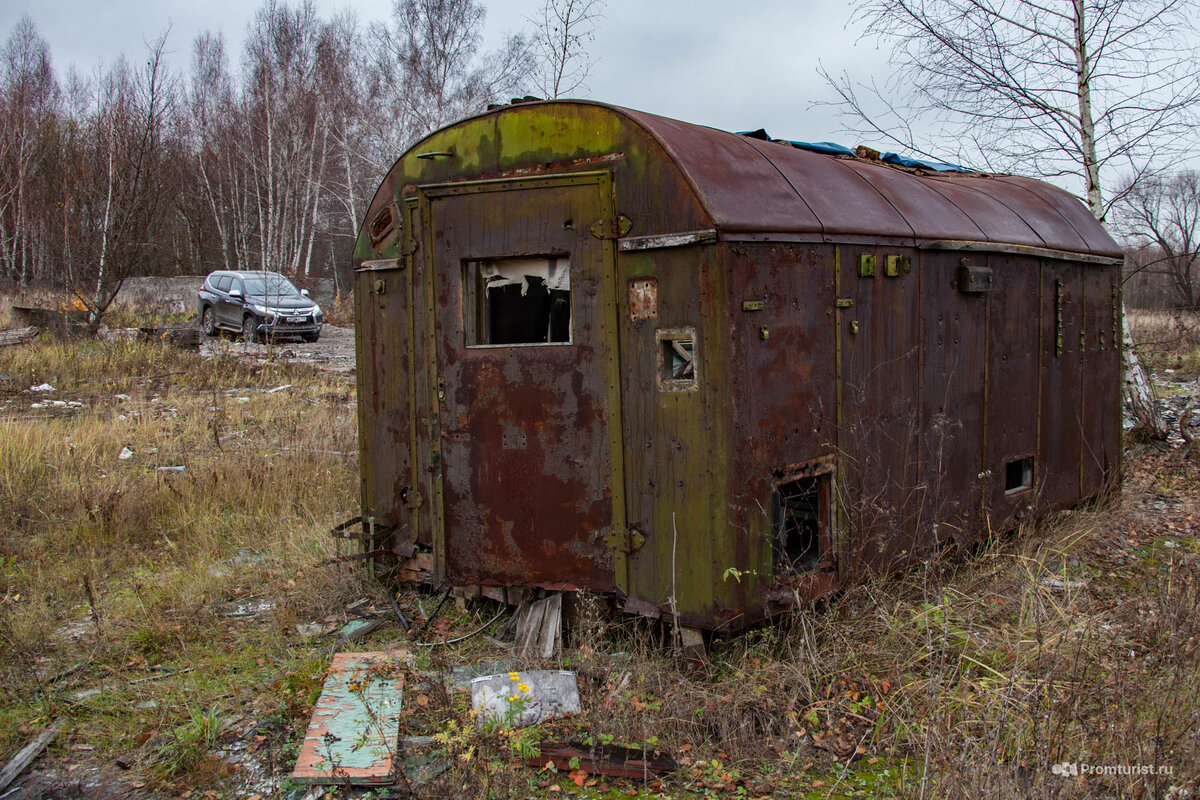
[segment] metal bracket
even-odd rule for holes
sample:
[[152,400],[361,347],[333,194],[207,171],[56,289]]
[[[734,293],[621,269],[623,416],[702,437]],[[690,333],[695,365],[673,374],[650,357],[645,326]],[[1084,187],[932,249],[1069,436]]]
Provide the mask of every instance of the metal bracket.
[[420,492],[412,489],[405,489],[401,491],[401,495],[405,508],[413,510],[420,508],[423,503],[423,497]]
[[591,235],[598,239],[618,239],[627,235],[632,228],[633,222],[623,214],[615,217],[598,219],[590,228]]
[[605,542],[612,550],[619,550],[625,553],[630,554],[640,549],[647,542],[644,534],[633,528],[622,530],[614,530],[604,537]]

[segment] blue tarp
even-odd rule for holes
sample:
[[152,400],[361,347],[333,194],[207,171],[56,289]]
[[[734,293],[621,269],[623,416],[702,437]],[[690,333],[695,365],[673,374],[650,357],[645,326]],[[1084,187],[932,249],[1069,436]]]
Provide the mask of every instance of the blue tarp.
[[[829,155],[856,156],[855,151],[841,144],[830,142],[810,142],[772,139],[765,130],[761,129],[739,132],[739,135],[760,140],[787,143],[796,148]],[[926,169],[934,171],[967,173],[975,170],[946,162],[926,160],[904,156],[893,152],[888,152],[879,157],[882,162],[902,167]]]
[[903,156],[893,152],[883,153],[880,158],[881,162],[911,168],[920,168],[945,172],[972,172],[974,171],[958,165],[937,161],[929,161]]
[[845,155],[854,156],[855,152],[851,149],[838,143],[828,142],[817,142],[789,141],[787,143],[794,147],[819,153],[835,155]]

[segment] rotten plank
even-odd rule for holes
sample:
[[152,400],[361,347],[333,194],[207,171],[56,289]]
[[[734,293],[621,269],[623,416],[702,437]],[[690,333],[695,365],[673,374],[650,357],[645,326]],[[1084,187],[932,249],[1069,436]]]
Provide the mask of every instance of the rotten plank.
[[22,344],[32,341],[37,337],[39,330],[37,327],[26,327],[21,329],[0,331],[0,347],[4,347]]
[[[679,768],[673,757],[656,752],[613,745],[598,745],[590,747],[580,743],[544,743],[539,746],[540,754],[525,761],[530,766],[543,767],[552,762],[561,771],[580,769],[590,774],[633,779],[644,779],[673,771]],[[578,759],[576,767],[572,765],[573,759]]]
[[372,785],[388,783],[395,779],[403,680],[399,665],[385,652],[340,653],[334,656],[325,685],[314,709],[292,777],[298,783]]
[[46,748],[53,740],[67,723],[67,718],[60,717],[55,720],[11,760],[0,773],[0,792],[4,791]]

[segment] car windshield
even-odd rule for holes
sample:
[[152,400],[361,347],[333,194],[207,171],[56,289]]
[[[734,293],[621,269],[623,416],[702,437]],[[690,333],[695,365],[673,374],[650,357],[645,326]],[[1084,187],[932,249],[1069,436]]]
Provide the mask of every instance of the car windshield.
[[295,296],[300,293],[289,280],[280,275],[268,275],[243,278],[246,296],[276,297]]

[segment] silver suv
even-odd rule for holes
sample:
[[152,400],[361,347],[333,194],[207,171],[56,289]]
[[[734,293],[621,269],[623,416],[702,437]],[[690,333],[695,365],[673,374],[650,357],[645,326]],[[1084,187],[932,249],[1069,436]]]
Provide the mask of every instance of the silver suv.
[[323,315],[319,305],[309,298],[308,290],[299,290],[282,274],[266,271],[216,271],[207,276],[199,292],[200,325],[205,335],[214,336],[222,329],[240,333],[245,341],[261,341],[267,337],[298,337],[307,342],[317,342],[323,323]]

